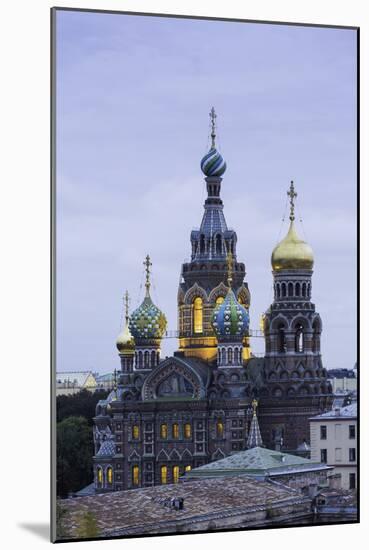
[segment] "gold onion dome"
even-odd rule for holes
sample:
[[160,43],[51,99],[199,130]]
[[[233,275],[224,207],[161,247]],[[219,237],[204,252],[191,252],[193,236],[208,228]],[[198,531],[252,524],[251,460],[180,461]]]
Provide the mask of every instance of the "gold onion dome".
[[294,190],[293,182],[292,181],[288,194],[290,198],[290,226],[286,236],[274,249],[272,253],[271,260],[272,267],[274,271],[289,270],[312,270],[314,261],[313,251],[309,244],[302,240],[301,240],[296,231],[294,223],[294,199],[297,195]]
[[129,298],[128,292],[127,290],[124,297],[125,307],[125,325],[123,329],[120,333],[117,338],[116,345],[119,352],[121,353],[125,351],[129,351],[133,352],[135,349],[135,341],[129,329],[129,314],[128,316]]

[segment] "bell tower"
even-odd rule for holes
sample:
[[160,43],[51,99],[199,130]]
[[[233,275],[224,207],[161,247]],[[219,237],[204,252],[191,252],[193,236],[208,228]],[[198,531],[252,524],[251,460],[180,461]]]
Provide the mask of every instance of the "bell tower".
[[[274,287],[274,300],[265,314],[263,319],[265,343],[265,378],[266,388],[263,393],[267,399],[261,399],[261,405],[264,417],[265,412],[264,403],[284,406],[284,420],[280,422],[275,418],[269,420],[263,431],[267,434],[267,446],[273,448],[283,440],[285,447],[292,451],[305,440],[309,441],[309,430],[308,417],[317,414],[326,408],[331,390],[326,371],[323,367],[320,349],[320,342],[322,327],[322,321],[312,301],[312,280],[314,260],[312,248],[298,236],[295,226],[295,202],[297,195],[292,181],[287,194],[290,201],[290,223],[287,235],[274,249],[271,258]],[[300,408],[293,412],[293,407],[298,404]],[[289,413],[296,418],[289,418]]]
[[[227,254],[231,253],[233,258],[232,289],[238,302],[248,310],[250,303],[250,295],[245,277],[245,265],[237,260],[237,235],[235,231],[228,228],[223,210],[223,202],[220,195],[223,176],[226,170],[226,163],[217,149],[215,144],[216,132],[216,114],[213,107],[210,112],[211,130],[211,146],[209,151],[203,158],[201,162],[201,169],[205,177],[207,196],[204,206],[204,213],[200,228],[191,232],[191,261],[183,263],[181,273],[181,280],[178,292],[178,309],[179,351],[188,357],[196,357],[210,361],[215,361],[217,357],[217,340],[211,324],[213,309],[224,300],[228,292],[227,281]],[[250,355],[248,331],[243,338],[243,359],[248,359]]]

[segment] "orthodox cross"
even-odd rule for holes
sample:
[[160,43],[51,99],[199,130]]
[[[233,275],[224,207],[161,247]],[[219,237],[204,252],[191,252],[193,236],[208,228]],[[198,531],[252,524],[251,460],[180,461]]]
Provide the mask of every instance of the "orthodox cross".
[[129,313],[129,304],[130,300],[128,290],[126,290],[123,300],[125,308],[125,317],[126,323],[128,323]]
[[149,295],[150,283],[150,268],[152,265],[151,260],[150,262],[150,257],[151,256],[147,255],[145,261],[143,262],[145,267],[146,275],[146,280],[145,285],[146,289],[146,293],[147,297]]
[[258,405],[258,401],[255,399],[254,398],[251,404],[253,409],[253,416],[256,416],[256,410]]
[[211,140],[212,140],[211,144],[211,148],[215,148],[215,139],[216,135],[215,130],[215,120],[217,116],[215,112],[215,111],[214,107],[212,107],[210,112],[209,115],[210,116],[212,129],[211,134]]
[[294,183],[295,182],[291,181],[290,188],[287,194],[290,198],[290,218],[289,216],[290,221],[293,221],[295,218],[294,212],[295,204],[294,206],[294,201],[297,196],[297,193],[295,192]]
[[232,280],[233,262],[233,257],[231,252],[229,251],[227,255],[227,279],[228,285],[230,288],[232,284]]

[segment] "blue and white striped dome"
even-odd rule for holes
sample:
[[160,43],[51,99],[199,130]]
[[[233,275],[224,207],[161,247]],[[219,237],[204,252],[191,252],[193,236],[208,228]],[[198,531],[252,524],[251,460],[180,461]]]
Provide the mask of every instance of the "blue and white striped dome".
[[223,302],[216,307],[213,313],[211,324],[219,340],[225,339],[229,340],[233,338],[241,339],[249,327],[249,314],[246,308],[239,304],[235,295],[231,288]]
[[209,177],[219,177],[223,175],[226,169],[226,163],[220,153],[213,146],[209,152],[205,155],[201,161],[201,169],[204,174]]

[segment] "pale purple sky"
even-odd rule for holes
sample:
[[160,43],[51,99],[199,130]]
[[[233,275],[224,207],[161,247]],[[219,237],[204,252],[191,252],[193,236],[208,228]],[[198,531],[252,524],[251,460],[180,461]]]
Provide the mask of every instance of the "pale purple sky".
[[[153,301],[166,313],[169,329],[177,329],[176,299],[181,263],[190,256],[190,231],[201,223],[205,189],[199,162],[207,150],[210,107],[216,107],[221,151],[228,165],[221,188],[227,223],[238,233],[238,260],[245,262],[251,297],[251,328],[259,328],[260,316],[272,300],[270,255],[275,244],[288,231],[287,219],[280,229],[290,179],[294,179],[298,194],[297,211],[304,223],[297,222],[298,231],[314,248],[313,300],[323,320],[322,353],[326,368],[352,367],[356,358],[356,34],[354,30],[196,20],[110,14],[57,11],[57,370],[111,371],[120,366],[114,342],[121,326],[123,293],[128,289],[135,309],[142,299],[143,259],[148,252],[153,261]],[[173,353],[178,341],[169,338],[163,342],[163,356]],[[253,350],[263,352],[263,339],[252,339]]]

